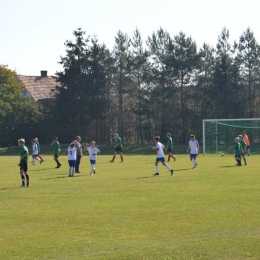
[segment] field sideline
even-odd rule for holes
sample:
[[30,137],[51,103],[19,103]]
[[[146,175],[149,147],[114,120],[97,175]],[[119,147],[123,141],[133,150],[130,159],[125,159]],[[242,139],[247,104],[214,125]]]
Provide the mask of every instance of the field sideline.
[[168,163],[175,169],[173,176],[160,164],[160,176],[152,176],[155,172],[154,162],[156,155],[125,155],[125,162],[121,164],[118,156],[114,163],[108,163],[112,156],[106,155],[97,156],[96,175],[89,176],[90,168],[88,156],[83,156],[79,173],[73,178],[68,177],[67,156],[61,156],[60,160],[62,164],[61,169],[56,169],[52,156],[44,156],[44,164],[29,165],[29,169],[31,188],[19,189],[21,183],[18,164],[20,154],[16,156],[0,156],[1,170],[0,198],[1,204],[0,218],[1,224],[0,247],[0,260],[24,260],[117,259],[161,259],[165,260],[180,259],[235,259],[260,259],[260,179],[259,172],[260,164],[259,155],[247,156],[248,166],[236,167],[233,155],[199,155],[197,168],[193,170],[188,155],[177,155],[177,161]]

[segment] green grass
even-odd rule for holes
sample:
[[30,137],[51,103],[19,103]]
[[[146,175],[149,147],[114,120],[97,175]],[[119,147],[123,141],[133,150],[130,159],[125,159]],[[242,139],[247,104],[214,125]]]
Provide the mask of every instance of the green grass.
[[173,177],[166,168],[160,165],[160,176],[153,176],[155,169],[154,165],[155,155],[126,155],[124,163],[119,163],[119,158],[113,163],[109,163],[110,155],[100,155],[96,166],[97,174],[93,176],[89,175],[90,168],[88,156],[83,156],[81,164],[81,173],[72,178],[67,177],[67,156],[61,156],[62,168],[56,169],[52,156],[44,156],[45,162],[34,166],[29,164],[31,188],[19,189],[20,183],[18,164],[20,154],[16,156],[0,156],[1,171],[0,194],[0,221],[1,225],[0,246],[0,259],[9,260],[30,260],[57,259],[61,260],[86,259],[161,259],[165,260],[178,259],[226,259],[230,260],[245,259],[260,259],[260,177],[259,173],[260,163],[257,155],[247,156],[248,166],[236,167],[233,155],[222,157],[218,155],[200,155],[198,159],[198,167],[194,170],[187,155],[177,155],[177,161],[168,163],[175,169]]

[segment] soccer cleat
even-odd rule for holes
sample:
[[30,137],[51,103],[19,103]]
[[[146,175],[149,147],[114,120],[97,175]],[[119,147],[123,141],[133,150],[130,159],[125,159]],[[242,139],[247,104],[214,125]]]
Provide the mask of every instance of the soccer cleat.
[[171,169],[171,177],[173,175],[174,171],[175,170]]
[[115,162],[112,160],[110,160],[110,162]]
[[26,187],[30,187],[29,183],[28,185],[27,183]]
[[90,175],[93,175],[93,172],[91,172]]
[[80,171],[76,171],[76,173],[82,173]]
[[19,187],[21,188],[25,188],[25,185],[24,184]]
[[40,164],[45,161],[43,159],[42,161],[41,159]]
[[158,176],[159,174],[160,173],[155,173],[154,176]]

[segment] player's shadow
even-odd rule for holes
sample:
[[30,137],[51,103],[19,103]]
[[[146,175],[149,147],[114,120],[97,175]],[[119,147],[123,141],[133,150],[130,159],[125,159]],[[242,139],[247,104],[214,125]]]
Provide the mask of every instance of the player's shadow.
[[190,168],[182,168],[184,169],[179,169],[173,171],[175,172],[182,171],[186,171],[192,169]]
[[221,168],[230,168],[233,167],[231,168],[236,167],[240,167],[242,166],[234,165],[230,165],[226,166],[222,166]]
[[67,175],[61,174],[59,174],[64,176],[61,176],[47,178],[41,178],[38,180],[49,180],[58,179],[67,178],[71,178],[84,177],[84,175],[74,175],[74,177],[70,177]]
[[10,188],[0,188],[0,191],[9,190],[14,189],[18,189],[19,188],[20,190],[20,187],[12,187]]
[[32,169],[34,170],[30,169],[29,170],[30,172],[37,171],[49,170],[53,168],[42,168],[40,169]]

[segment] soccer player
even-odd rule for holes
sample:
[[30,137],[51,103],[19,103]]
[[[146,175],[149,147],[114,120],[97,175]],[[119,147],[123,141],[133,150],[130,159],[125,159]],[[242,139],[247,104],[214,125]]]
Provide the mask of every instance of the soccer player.
[[156,145],[155,148],[157,152],[157,157],[155,162],[156,174],[155,172],[154,176],[159,175],[159,167],[158,165],[160,161],[171,173],[172,176],[174,171],[168,164],[165,163],[164,153],[163,150],[165,146],[160,142],[159,143],[160,139],[160,136],[155,136],[154,139]]
[[17,165],[20,166],[20,172],[22,183],[21,188],[25,188],[25,177],[27,182],[26,187],[30,187],[29,181],[28,168],[28,153],[29,155],[28,149],[25,145],[25,139],[22,138],[18,140],[18,146],[21,147],[20,159],[20,163]]
[[40,154],[40,145],[37,137],[35,138],[34,139],[35,143],[37,144],[38,150],[38,157],[41,159],[40,163],[44,162],[44,161],[41,155]]
[[121,138],[120,138],[118,133],[116,133],[115,136],[115,144],[114,146],[115,150],[112,160],[109,162],[114,162],[115,159],[117,154],[120,154],[121,160],[122,163],[123,161],[122,146],[122,142]]
[[237,136],[239,137],[239,141],[241,146],[241,160],[243,157],[244,165],[247,165],[246,157],[245,156],[246,148],[246,144],[244,140],[243,141],[243,136],[241,135]]
[[166,149],[168,153],[168,158],[167,162],[170,162],[170,158],[173,158],[175,163],[176,160],[176,157],[172,154],[173,148],[173,142],[171,137],[171,133],[167,133],[167,142]]
[[247,155],[250,156],[250,143],[249,138],[245,131],[243,133],[243,138],[246,144],[246,147]]
[[197,159],[196,161],[198,154],[199,156],[199,144],[197,140],[195,139],[195,135],[192,134],[190,137],[191,137],[191,139],[188,144],[187,153],[189,150],[190,154],[190,159],[193,164],[193,170],[197,165]]
[[35,159],[39,161],[40,163],[41,161],[38,157],[38,147],[34,139],[31,139],[32,147],[32,164],[35,165]]
[[76,164],[77,150],[77,146],[76,148],[75,143],[77,142],[76,140],[74,141],[69,145],[68,150],[68,156],[69,172],[69,177],[74,177],[75,170]]
[[236,137],[235,140],[235,158],[237,162],[237,166],[242,166],[241,161],[241,150],[242,152],[241,147],[241,145],[239,141],[239,137]]
[[77,148],[76,166],[75,169],[76,173],[80,173],[79,168],[80,163],[82,156],[82,146],[80,142],[81,141],[81,137],[79,136],[77,136],[76,139],[75,147]]
[[85,147],[85,149],[87,149],[89,153],[89,156],[91,167],[90,175],[92,175],[96,173],[95,166],[97,158],[97,154],[101,153],[100,152],[100,150],[96,147],[95,146],[95,141],[91,141],[89,146],[88,142]]
[[55,168],[60,168],[61,164],[62,165],[59,161],[58,158],[59,160],[60,148],[60,143],[58,142],[58,138],[56,137],[54,137],[52,142],[51,145],[54,146],[54,160],[56,161],[57,165],[58,166]]

